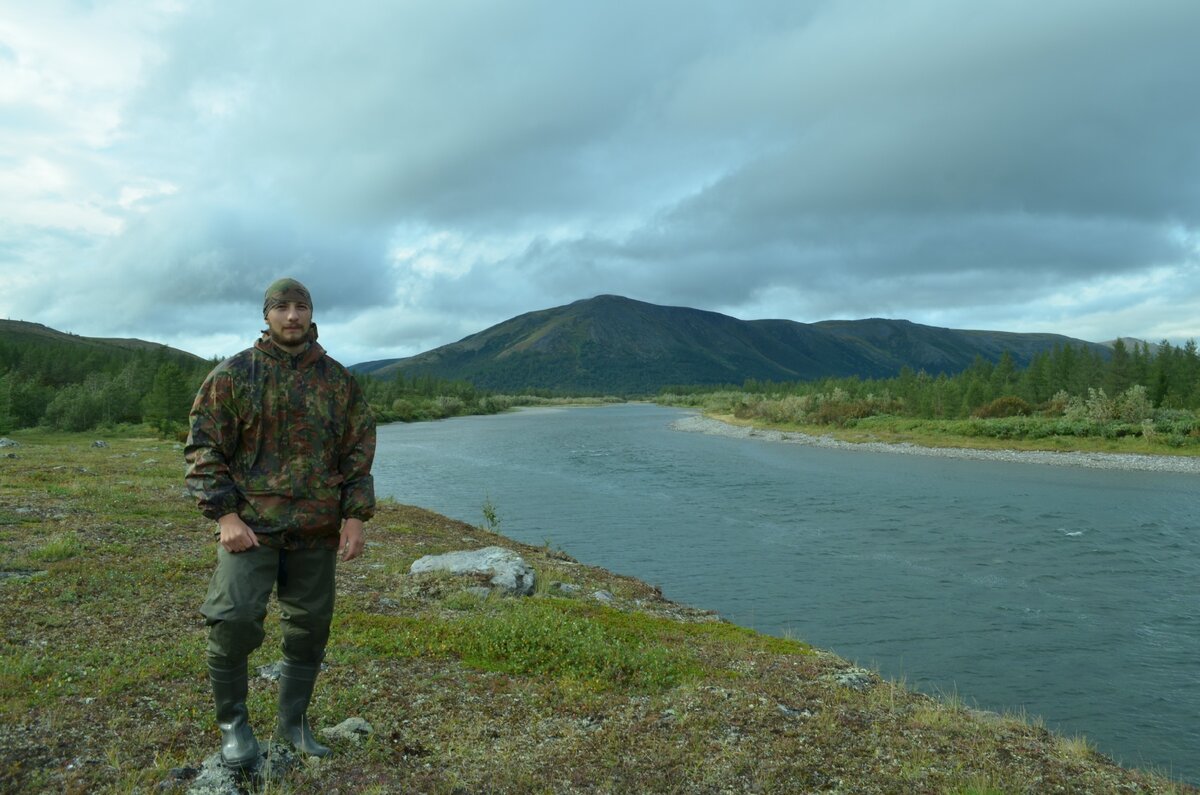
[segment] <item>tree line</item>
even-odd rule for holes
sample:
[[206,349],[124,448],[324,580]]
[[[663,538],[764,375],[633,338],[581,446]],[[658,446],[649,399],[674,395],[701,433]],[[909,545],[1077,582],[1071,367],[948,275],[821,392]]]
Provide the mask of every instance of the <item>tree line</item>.
[[163,347],[138,350],[46,340],[13,342],[0,340],[0,432],[39,426],[68,431],[81,431],[124,424],[147,424],[170,436],[185,426],[192,400],[205,375],[217,362],[190,358]]
[[[1178,430],[1195,421],[1200,404],[1200,359],[1194,339],[1178,347],[1165,341],[1156,346],[1118,340],[1107,357],[1085,346],[1061,345],[1037,355],[1022,369],[1007,352],[995,363],[978,356],[969,368],[953,376],[906,369],[888,379],[832,378],[784,383],[748,380],[740,386],[674,386],[661,391],[660,401],[691,405],[721,400],[745,414],[778,421],[844,424],[868,416],[884,414],[925,419],[999,418],[1038,415],[1136,423],[1148,419]],[[196,389],[218,360],[199,360],[162,347],[139,350],[47,340],[0,340],[0,433],[36,425],[72,432],[126,424],[147,424],[167,436],[182,433]],[[407,376],[400,372],[388,378],[358,376],[365,394],[380,421],[417,421],[469,414],[491,414],[519,405],[542,405],[572,399],[533,390],[517,396],[493,394],[466,381],[454,381],[427,374]]]
[[[836,378],[784,383],[747,381],[739,387],[676,386],[663,389],[658,399],[665,404],[697,406],[777,423],[848,426],[868,417],[887,416],[927,420],[972,420],[971,432],[1018,436],[1057,435],[1166,435],[1176,444],[1195,441],[1200,432],[1196,411],[1200,408],[1200,359],[1194,339],[1178,347],[1165,341],[1154,347],[1141,342],[1130,345],[1118,339],[1108,357],[1086,347],[1063,344],[1034,356],[1027,367],[1020,368],[1007,352],[996,363],[977,357],[969,368],[955,375],[932,375],[906,367],[897,376],[884,379]],[[979,421],[1006,420],[986,427]]]
[[[163,347],[138,350],[44,339],[27,340],[0,340],[0,434],[23,428],[42,427],[65,431],[83,431],[127,425],[147,425],[166,437],[184,438],[190,408],[201,382],[219,360],[198,360]],[[387,379],[360,374],[357,378],[379,422],[432,420],[461,415],[497,413],[516,406],[543,405],[570,400],[544,392],[515,395],[495,395],[466,381],[454,381],[426,374],[407,377],[400,372]]]
[[480,388],[466,380],[450,380],[426,373],[417,373],[407,377],[401,370],[389,377],[358,376],[359,382],[379,422],[409,422],[442,419],[455,416],[495,414],[519,406],[557,405],[567,403],[602,403],[617,401],[612,397],[596,397],[580,398],[545,389],[527,389],[518,394],[500,394]]

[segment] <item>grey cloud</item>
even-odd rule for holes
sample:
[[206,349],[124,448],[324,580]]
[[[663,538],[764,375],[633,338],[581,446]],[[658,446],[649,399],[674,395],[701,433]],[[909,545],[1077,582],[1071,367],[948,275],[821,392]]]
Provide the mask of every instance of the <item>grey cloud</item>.
[[[1200,106],[1189,100],[1200,65],[1200,5],[1182,0],[1137,4],[1105,0],[976,4],[932,0],[890,1],[583,3],[529,0],[508,3],[394,4],[353,0],[336,6],[272,2],[239,5],[199,4],[183,9],[147,53],[142,83],[123,103],[120,133],[103,152],[60,153],[73,174],[111,187],[144,179],[178,188],[124,213],[125,229],[110,238],[65,238],[34,229],[10,234],[2,256],[28,270],[54,263],[79,289],[66,299],[51,284],[22,288],[24,306],[50,305],[45,317],[72,317],[97,298],[147,328],[178,322],[176,306],[252,315],[265,282],[286,271],[309,284],[329,333],[392,349],[445,342],[517,314],[606,292],[748,316],[761,309],[809,321],[831,316],[1022,317],[1047,294],[1070,295],[1107,279],[1136,278],[1157,267],[1194,267],[1200,213]],[[28,130],[52,123],[32,108],[21,116]],[[222,334],[221,323],[202,312],[196,330]],[[395,250],[415,250],[413,261],[395,261]],[[422,253],[439,260],[435,269],[418,265]],[[1118,300],[1114,317],[1134,318]],[[23,139],[18,124],[3,139]],[[1079,311],[1100,311],[1082,298]]]

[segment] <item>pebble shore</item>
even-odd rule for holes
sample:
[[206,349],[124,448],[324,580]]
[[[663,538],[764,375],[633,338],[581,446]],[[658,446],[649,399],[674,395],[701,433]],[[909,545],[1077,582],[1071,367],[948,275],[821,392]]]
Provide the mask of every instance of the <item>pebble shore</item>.
[[671,426],[675,430],[704,433],[735,438],[749,438],[835,449],[867,451],[907,455],[914,455],[1102,469],[1135,470],[1163,472],[1200,473],[1200,458],[1195,457],[1081,452],[1062,452],[972,449],[964,448],[927,447],[904,443],[885,443],[875,442],[853,443],[840,441],[828,436],[817,436],[796,432],[754,428],[731,424],[697,414],[674,421]]

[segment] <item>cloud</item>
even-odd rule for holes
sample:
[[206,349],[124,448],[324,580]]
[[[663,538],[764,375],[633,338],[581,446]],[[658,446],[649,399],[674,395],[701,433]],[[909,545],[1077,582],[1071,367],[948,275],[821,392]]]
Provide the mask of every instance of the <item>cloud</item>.
[[761,2],[749,7],[703,2],[577,4],[545,0],[388,4],[355,0],[335,5],[130,2],[28,4],[0,21],[0,238],[0,312],[78,331],[176,339],[181,317],[195,339],[227,346],[229,327],[255,329],[261,289],[286,272],[312,287],[323,339],[362,359],[416,353],[525,312],[604,293],[759,317],[814,321],[832,317],[892,316],[948,325],[1093,335],[1197,335],[1195,296],[1170,281],[1196,275],[1200,200],[1200,107],[1189,101],[1200,55],[1193,43],[1200,7],[1185,0],[964,4],[948,0]]

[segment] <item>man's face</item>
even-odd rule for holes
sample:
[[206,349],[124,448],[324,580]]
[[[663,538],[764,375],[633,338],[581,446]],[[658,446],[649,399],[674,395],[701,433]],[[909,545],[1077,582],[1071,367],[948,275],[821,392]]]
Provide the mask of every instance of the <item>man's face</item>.
[[281,348],[290,353],[297,353],[305,346],[312,319],[312,309],[307,303],[290,301],[276,306],[268,311],[266,318],[271,339]]

